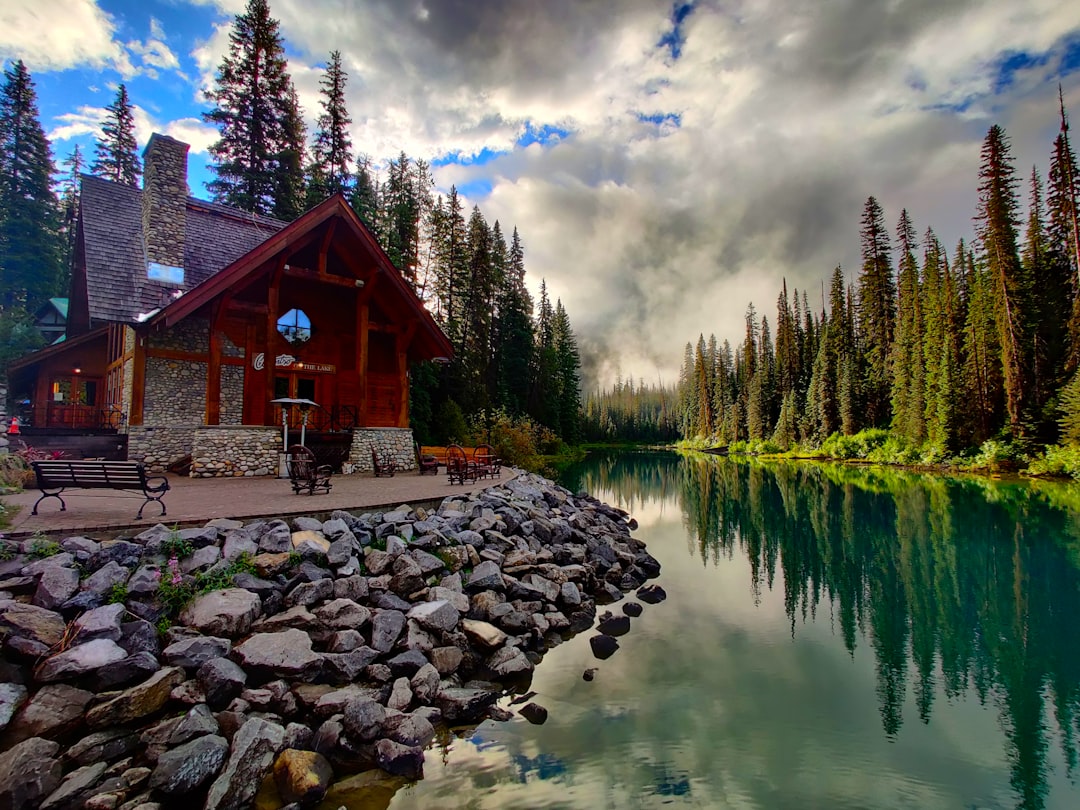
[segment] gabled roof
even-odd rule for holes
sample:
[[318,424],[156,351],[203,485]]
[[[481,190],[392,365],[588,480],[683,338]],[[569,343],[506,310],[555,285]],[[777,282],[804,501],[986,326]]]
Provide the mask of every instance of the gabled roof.
[[286,226],[284,222],[189,197],[186,206],[183,285],[148,280],[143,235],[142,190],[89,175],[82,175],[80,210],[86,266],[86,296],[91,322],[134,322],[139,314],[160,308],[178,288],[186,293]]
[[417,334],[422,343],[419,353],[427,359],[452,355],[452,348],[446,336],[378,243],[340,193],[331,197],[272,235],[185,295],[169,303],[147,320],[149,327],[172,326],[255,274],[266,271],[267,261],[298,242],[314,229],[331,218],[338,218],[338,228],[334,233],[334,240],[342,239],[341,226],[359,242],[372,258],[379,277],[378,284],[387,286],[388,290],[378,289],[381,295],[389,294],[404,304],[419,324]]

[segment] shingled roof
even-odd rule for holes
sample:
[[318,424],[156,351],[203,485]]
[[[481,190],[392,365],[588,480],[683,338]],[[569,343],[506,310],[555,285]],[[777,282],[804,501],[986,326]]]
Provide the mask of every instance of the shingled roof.
[[89,175],[82,175],[81,210],[86,269],[86,295],[91,323],[132,322],[172,301],[176,290],[188,291],[223,269],[282,229],[287,223],[190,197],[186,201],[186,222],[184,246],[184,282],[180,284],[148,280],[142,221],[142,190]]

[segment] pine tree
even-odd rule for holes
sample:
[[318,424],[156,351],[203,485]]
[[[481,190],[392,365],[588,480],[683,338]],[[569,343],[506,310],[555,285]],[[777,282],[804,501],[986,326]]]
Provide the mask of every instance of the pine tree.
[[568,315],[560,299],[556,303],[554,315],[554,346],[557,363],[559,398],[558,404],[559,414],[560,435],[567,443],[574,444],[580,441],[580,415],[581,407],[580,384],[580,357],[575,335],[572,329]]
[[138,187],[141,174],[141,163],[138,155],[134,127],[133,107],[129,99],[125,84],[120,83],[115,99],[107,108],[108,115],[102,126],[102,136],[97,140],[95,148],[95,159],[91,169],[92,173],[121,184]]
[[[532,316],[533,303],[524,281],[524,250],[516,227],[512,235],[507,264],[507,270],[504,275],[499,300],[498,349],[498,375],[499,387],[497,403],[512,416],[524,415],[527,411],[533,349]],[[497,221],[495,227],[500,228]]]
[[218,126],[222,137],[209,149],[213,160],[211,168],[217,177],[207,185],[215,200],[251,212],[290,218],[299,212],[303,204],[303,173],[304,129],[296,93],[289,75],[278,21],[271,18],[267,0],[249,0],[245,13],[236,16],[230,38],[229,50],[218,69],[214,89],[206,94],[215,107],[203,116],[205,120]]
[[994,316],[999,344],[1003,383],[1010,430],[1014,439],[1025,437],[1030,417],[1032,375],[1030,337],[1030,292],[1017,251],[1018,199],[1016,178],[1007,137],[1001,126],[995,125],[989,129],[983,145],[980,170],[979,201],[975,220],[981,253],[993,285]]
[[19,60],[4,72],[5,82],[0,91],[0,312],[19,307],[29,314],[66,287],[66,279],[63,269],[58,205],[51,179],[55,171],[49,142],[40,124],[34,84],[23,62]]
[[892,381],[891,397],[893,430],[918,445],[925,437],[924,364],[922,347],[923,323],[918,269],[914,253],[917,243],[914,227],[905,208],[901,214],[897,232],[900,254],[896,333],[890,354]]
[[333,50],[326,71],[320,81],[321,105],[323,109],[317,121],[313,147],[313,164],[318,166],[324,178],[327,194],[349,194],[351,182],[352,145],[348,130],[352,121],[348,114],[345,97],[345,87],[348,75],[342,67],[340,50]]
[[377,179],[371,167],[370,159],[365,155],[357,160],[357,168],[350,201],[351,206],[361,220],[375,236],[379,239],[379,193]]
[[862,268],[859,280],[858,314],[866,367],[865,395],[866,417],[869,424],[880,425],[888,421],[890,380],[888,357],[894,334],[896,318],[896,288],[890,258],[890,239],[884,224],[883,210],[872,195],[866,202],[861,223]]
[[66,171],[61,202],[61,235],[63,243],[62,265],[69,274],[73,262],[80,203],[80,177],[84,164],[80,146],[76,144],[68,158],[63,162],[63,167]]
[[1078,202],[1080,198],[1080,169],[1068,138],[1069,126],[1059,85],[1060,117],[1060,131],[1055,140],[1048,178],[1047,201],[1047,242],[1048,260],[1053,267],[1053,275],[1068,275],[1072,285],[1071,296],[1072,307],[1067,330],[1068,353],[1065,368],[1070,372],[1080,367],[1080,223],[1078,219]]

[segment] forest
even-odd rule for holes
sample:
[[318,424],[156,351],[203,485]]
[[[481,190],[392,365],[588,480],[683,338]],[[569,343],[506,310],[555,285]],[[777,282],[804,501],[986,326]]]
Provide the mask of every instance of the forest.
[[[251,0],[233,22],[229,49],[218,68],[205,120],[219,128],[220,138],[210,149],[213,178],[207,185],[212,201],[289,222],[334,193],[343,193],[453,343],[454,355],[448,365],[423,364],[411,370],[411,421],[418,440],[434,444],[495,438],[516,456],[539,450],[550,453],[580,438],[580,358],[569,316],[559,299],[552,302],[542,281],[536,302],[525,284],[525,248],[516,227],[505,232],[500,222],[489,223],[477,206],[468,213],[455,187],[436,195],[431,164],[403,153],[381,165],[353,149],[345,91],[348,78],[339,51],[331,51],[320,84],[320,110],[310,139],[288,67],[283,40],[266,0]],[[40,123],[33,78],[20,60],[5,70],[0,95],[0,375],[9,361],[41,346],[33,315],[50,297],[67,295],[78,210],[79,175],[84,171],[130,186],[139,186],[141,173],[132,102],[123,83],[118,87],[89,163],[77,146],[57,173],[50,143]]]
[[814,310],[807,293],[781,286],[772,323],[751,304],[746,311],[744,339],[735,347],[704,336],[686,345],[679,382],[667,417],[682,437],[695,444],[758,452],[816,452],[839,458],[859,457],[904,463],[934,463],[965,458],[980,461],[1026,461],[1051,446],[1035,467],[1080,471],[1080,452],[1068,449],[1080,442],[1080,246],[1077,241],[1077,204],[1080,181],[1063,102],[1060,131],[1052,145],[1046,183],[1036,166],[1026,181],[1026,218],[1022,219],[1021,182],[1006,132],[998,125],[991,126],[982,144],[973,240],[961,240],[950,253],[930,227],[922,231],[905,208],[892,229],[878,200],[867,198],[860,222],[862,264],[852,284],[838,265],[823,288],[827,309]]

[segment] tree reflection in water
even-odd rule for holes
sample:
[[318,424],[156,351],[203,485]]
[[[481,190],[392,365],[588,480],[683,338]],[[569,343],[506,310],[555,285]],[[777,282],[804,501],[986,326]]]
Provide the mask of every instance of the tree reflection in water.
[[850,654],[863,642],[873,649],[882,728],[890,739],[902,732],[904,700],[910,686],[920,721],[930,723],[935,693],[956,700],[971,690],[984,705],[994,705],[1008,743],[1012,785],[1020,808],[1042,808],[1047,789],[1049,735],[1057,736],[1071,778],[1077,766],[1077,710],[1080,703],[1080,530],[1075,487],[960,479],[830,464],[736,462],[718,458],[633,452],[600,459],[576,486],[592,492],[612,492],[629,507],[665,497],[676,480],[691,550],[708,564],[719,564],[737,552],[750,558],[753,594],[775,588],[779,571],[792,635],[822,608],[831,611]]

